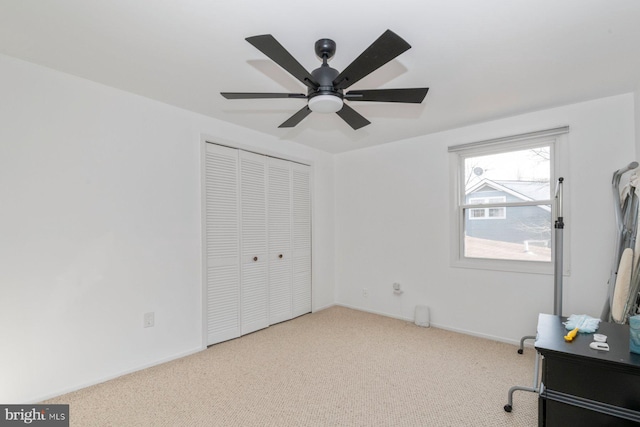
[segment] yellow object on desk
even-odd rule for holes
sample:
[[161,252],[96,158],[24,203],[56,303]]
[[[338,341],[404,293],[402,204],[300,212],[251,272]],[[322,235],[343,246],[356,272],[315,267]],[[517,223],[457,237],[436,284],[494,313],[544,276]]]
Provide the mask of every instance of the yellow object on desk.
[[564,336],[564,338],[566,342],[570,342],[574,339],[577,334],[579,330],[579,329],[577,326],[576,328],[567,333],[568,334]]

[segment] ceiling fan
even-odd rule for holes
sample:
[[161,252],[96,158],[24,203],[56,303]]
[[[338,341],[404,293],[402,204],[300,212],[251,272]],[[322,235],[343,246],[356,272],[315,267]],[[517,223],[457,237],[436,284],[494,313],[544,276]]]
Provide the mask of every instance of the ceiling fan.
[[260,93],[220,92],[227,99],[298,98],[309,100],[306,105],[278,127],[283,128],[294,127],[312,112],[336,113],[355,130],[371,123],[343,101],[359,101],[421,103],[427,94],[428,88],[379,89],[365,90],[353,90],[345,93],[344,90],[412,47],[406,41],[388,29],[345,69],[341,73],[328,65],[328,61],[336,52],[336,43],[330,39],[320,39],[315,44],[315,52],[322,60],[322,65],[310,73],[270,34],[248,37],[247,41],[292,75],[307,87],[307,94],[299,93]]

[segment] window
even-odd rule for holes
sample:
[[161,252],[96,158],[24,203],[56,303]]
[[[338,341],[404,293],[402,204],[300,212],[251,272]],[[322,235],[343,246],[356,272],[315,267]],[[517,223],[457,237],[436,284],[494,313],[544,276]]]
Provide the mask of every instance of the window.
[[452,261],[455,266],[538,272],[550,272],[552,257],[553,201],[555,194],[555,181],[556,147],[558,139],[568,131],[567,127],[504,138],[449,147],[451,158],[453,201],[457,219],[452,226],[454,238],[452,248]]
[[[498,207],[496,208],[473,208],[468,210],[470,220],[483,219],[506,219],[506,209],[503,207]],[[506,201],[506,197],[488,197],[486,198],[469,198],[469,203],[472,204],[499,203]]]

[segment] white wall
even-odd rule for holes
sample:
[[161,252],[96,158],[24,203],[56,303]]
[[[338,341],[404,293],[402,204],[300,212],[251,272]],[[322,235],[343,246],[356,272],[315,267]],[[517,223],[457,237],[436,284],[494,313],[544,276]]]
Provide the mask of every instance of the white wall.
[[[333,156],[295,144],[288,143],[163,104],[0,55],[0,233],[0,403],[33,402],[202,349],[202,304],[200,155],[202,134],[311,161],[314,165],[314,308],[329,305],[334,301],[333,264]],[[155,312],[155,327],[142,329],[143,312]]]
[[[634,112],[634,95],[628,94],[513,117],[338,155],[335,162],[336,210],[336,300],[340,304],[412,320],[415,304],[425,304],[430,307],[432,325],[517,343],[521,336],[534,333],[538,312],[553,312],[553,276],[457,268],[450,267],[449,165],[447,146],[569,125],[568,154],[561,174],[566,180],[565,190],[567,206],[565,212],[567,227],[565,245],[570,249],[571,275],[564,280],[564,315],[587,313],[598,317],[604,303],[615,232],[610,181],[613,171],[635,159]],[[402,283],[404,295],[393,295],[392,282]],[[367,288],[369,296],[363,297],[362,288]]]

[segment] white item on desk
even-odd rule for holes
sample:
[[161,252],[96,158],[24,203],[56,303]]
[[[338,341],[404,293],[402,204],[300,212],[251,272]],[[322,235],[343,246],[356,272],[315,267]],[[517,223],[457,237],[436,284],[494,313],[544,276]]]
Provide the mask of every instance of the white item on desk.
[[567,330],[572,330],[578,327],[579,332],[586,333],[591,333],[595,332],[598,328],[601,321],[599,318],[595,318],[585,314],[579,315],[571,314],[567,320],[564,324]]
[[594,334],[593,337],[594,341],[599,342],[603,342],[603,343],[607,341],[607,336],[603,334]]
[[607,343],[599,342],[592,342],[589,347],[596,350],[609,351],[609,346]]

